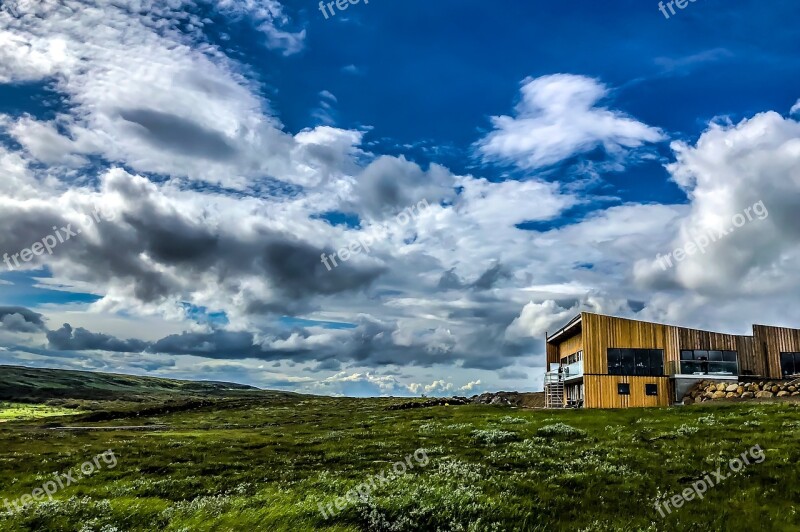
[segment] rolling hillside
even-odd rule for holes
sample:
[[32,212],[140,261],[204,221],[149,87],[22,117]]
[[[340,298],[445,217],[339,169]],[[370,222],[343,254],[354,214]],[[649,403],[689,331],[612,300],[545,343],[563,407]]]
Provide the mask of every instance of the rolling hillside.
[[121,400],[133,402],[151,401],[157,397],[189,397],[193,396],[212,397],[234,396],[261,391],[254,387],[238,384],[219,382],[200,382],[137,376],[68,370],[32,368],[16,366],[0,366],[0,400],[12,400],[20,402],[40,402],[53,399],[108,400]]

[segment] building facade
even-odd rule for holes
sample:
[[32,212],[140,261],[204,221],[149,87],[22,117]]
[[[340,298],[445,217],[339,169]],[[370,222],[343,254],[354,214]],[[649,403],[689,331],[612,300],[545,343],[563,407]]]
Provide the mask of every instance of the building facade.
[[800,374],[800,330],[759,325],[754,325],[751,336],[725,334],[582,312],[553,335],[547,335],[547,352],[548,372],[545,377],[545,389],[548,407],[571,406],[593,408],[612,408],[668,406],[679,400],[691,386],[703,379],[722,381],[784,379]]

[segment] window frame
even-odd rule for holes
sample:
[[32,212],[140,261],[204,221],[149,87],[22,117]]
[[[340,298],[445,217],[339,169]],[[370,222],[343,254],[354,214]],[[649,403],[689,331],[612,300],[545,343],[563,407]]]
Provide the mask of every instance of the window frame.
[[664,349],[644,348],[607,348],[607,374],[619,376],[632,376],[661,377],[665,376]]
[[[780,352],[780,365],[781,373],[782,377],[788,377],[788,376],[800,374],[800,352]],[[794,373],[788,373],[784,372],[784,358],[787,356],[791,363],[791,369]]]
[[709,350],[699,349],[695,350],[687,349],[680,349],[680,374],[685,375],[740,375],[739,358],[739,350]]

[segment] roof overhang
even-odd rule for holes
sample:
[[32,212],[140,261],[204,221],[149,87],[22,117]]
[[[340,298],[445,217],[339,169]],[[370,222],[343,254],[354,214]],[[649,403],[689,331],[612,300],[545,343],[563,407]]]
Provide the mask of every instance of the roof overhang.
[[579,314],[569,322],[555,333],[551,336],[547,336],[547,342],[553,341],[561,337],[566,337],[570,335],[569,333],[575,332],[580,329],[582,322],[582,314]]

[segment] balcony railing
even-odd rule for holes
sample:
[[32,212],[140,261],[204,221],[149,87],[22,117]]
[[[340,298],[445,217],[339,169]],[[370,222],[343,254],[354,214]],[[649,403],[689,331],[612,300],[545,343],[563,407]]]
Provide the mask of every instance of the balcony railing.
[[545,374],[545,384],[553,383],[583,376],[584,369],[583,366],[583,361],[579,361],[568,365],[561,366],[561,371],[550,371]]
[[691,376],[738,376],[738,366],[737,362],[723,361],[668,361],[668,376],[684,375]]
[[581,360],[574,363],[567,365],[563,366],[563,370],[564,378],[567,379],[583,376],[584,370],[583,361]]

